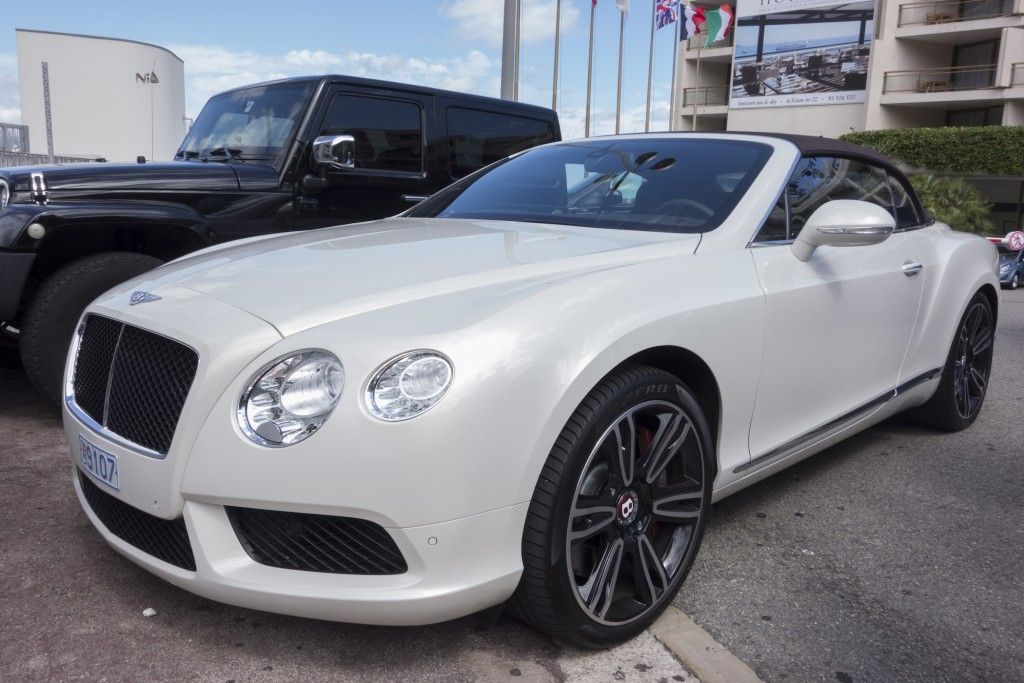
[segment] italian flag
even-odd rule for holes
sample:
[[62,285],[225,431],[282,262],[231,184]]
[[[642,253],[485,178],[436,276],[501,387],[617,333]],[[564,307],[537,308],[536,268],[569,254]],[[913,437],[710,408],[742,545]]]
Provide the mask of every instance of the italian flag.
[[704,47],[711,47],[713,43],[725,39],[733,21],[733,13],[730,7],[726,4],[722,4],[719,9],[705,11],[705,28],[707,35],[707,41]]

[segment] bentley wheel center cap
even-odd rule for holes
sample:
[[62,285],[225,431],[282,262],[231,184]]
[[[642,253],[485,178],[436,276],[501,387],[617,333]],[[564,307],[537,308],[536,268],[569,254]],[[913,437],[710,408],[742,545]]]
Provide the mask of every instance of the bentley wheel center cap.
[[616,505],[616,521],[624,525],[632,523],[636,518],[639,512],[639,500],[637,494],[632,491],[626,491],[621,494]]

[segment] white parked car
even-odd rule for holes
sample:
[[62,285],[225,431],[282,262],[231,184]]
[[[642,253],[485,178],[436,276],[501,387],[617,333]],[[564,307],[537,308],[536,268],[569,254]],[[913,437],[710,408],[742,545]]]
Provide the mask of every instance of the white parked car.
[[598,647],[629,638],[651,623],[679,590],[699,548],[710,504],[900,411],[913,409],[918,420],[947,431],[968,428],[980,411],[989,375],[997,310],[996,248],[985,240],[928,220],[904,175],[869,150],[822,138],[720,134],[667,134],[597,138],[538,147],[471,175],[393,220],[232,243],[177,260],[108,293],[88,307],[69,355],[64,422],[74,460],[74,485],[85,513],[109,544],[134,562],[182,588],[223,602],[276,612],[350,622],[413,625],[452,619],[509,601],[515,614],[563,641]]

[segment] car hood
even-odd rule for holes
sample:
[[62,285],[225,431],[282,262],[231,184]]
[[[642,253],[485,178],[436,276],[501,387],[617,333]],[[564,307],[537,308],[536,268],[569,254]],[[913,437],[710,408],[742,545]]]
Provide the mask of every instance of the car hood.
[[1012,258],[999,258],[998,263],[999,267],[1014,265],[1016,263],[1016,259]]
[[231,165],[217,162],[192,162],[121,164],[97,163],[27,167],[3,169],[2,173],[16,193],[29,192],[31,173],[42,173],[49,192],[76,191],[169,190],[231,191],[240,189],[238,177]]
[[632,231],[624,231],[496,221],[396,218],[370,223],[275,236],[228,247],[215,247],[166,265],[130,284],[130,288],[158,292],[161,286],[175,284],[203,293],[260,317],[286,335],[358,313],[425,298],[504,282],[545,281],[682,253],[693,254],[701,236]]

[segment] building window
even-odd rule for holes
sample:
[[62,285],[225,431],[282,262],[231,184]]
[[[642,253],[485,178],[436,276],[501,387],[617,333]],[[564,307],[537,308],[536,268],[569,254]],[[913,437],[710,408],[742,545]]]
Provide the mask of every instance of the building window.
[[974,126],[1001,125],[1003,114],[1003,105],[974,109],[956,110],[946,112],[946,126]]

